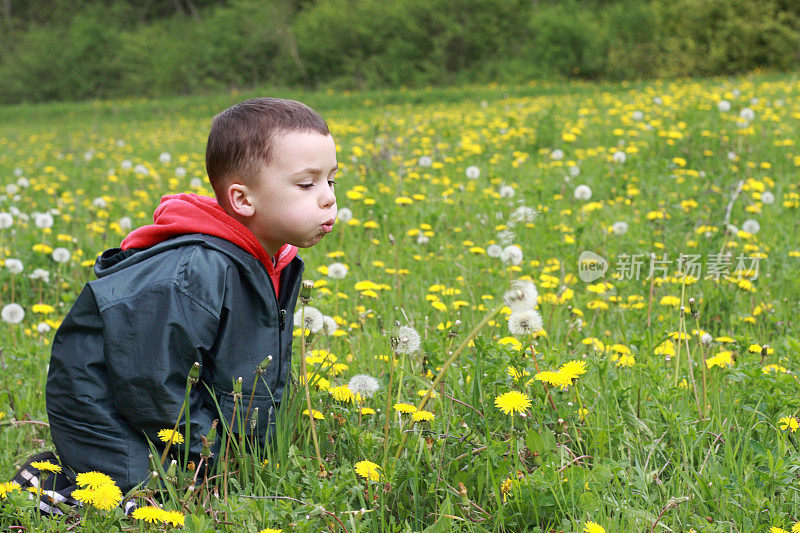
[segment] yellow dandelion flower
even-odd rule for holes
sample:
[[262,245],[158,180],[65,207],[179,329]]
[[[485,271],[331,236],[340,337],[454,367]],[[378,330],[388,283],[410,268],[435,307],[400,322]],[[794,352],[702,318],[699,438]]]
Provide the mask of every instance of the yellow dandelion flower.
[[373,462],[364,460],[356,463],[354,466],[355,473],[366,479],[373,481],[379,481],[380,477],[380,473],[379,472],[380,466]]
[[416,422],[424,421],[429,422],[435,419],[435,415],[432,413],[427,411],[421,410],[422,411],[417,411],[412,414],[412,419]]
[[[325,418],[324,414],[317,410],[312,409],[312,413],[314,418],[317,419],[323,419]],[[305,416],[308,416],[309,412],[307,408],[301,413]]]
[[500,489],[501,493],[503,496],[503,502],[507,501],[508,494],[510,493],[513,487],[513,480],[510,478],[506,478],[506,480],[501,484]]
[[510,391],[495,398],[495,406],[504,412],[504,413],[513,415],[515,411],[520,413],[530,407],[531,401],[527,395],[518,391]]
[[605,529],[597,523],[591,521],[586,523],[583,531],[586,533],[605,533]]
[[732,366],[733,364],[732,352],[725,350],[718,352],[715,356],[710,358],[706,359],[707,368],[711,369],[716,366],[723,368],[727,366]]
[[680,298],[675,296],[668,295],[661,298],[659,304],[663,306],[667,306],[677,308],[680,304]]
[[770,529],[770,533],[790,533],[790,532],[781,528],[777,527],[771,527]]
[[176,444],[180,444],[184,443],[184,438],[182,434],[178,432],[171,429],[163,429],[158,432],[158,436],[162,441],[166,443],[171,441]]
[[792,526],[791,533],[800,533],[800,522],[796,523]]
[[9,481],[11,482],[6,482],[0,483],[0,499],[5,499],[7,494],[15,490],[20,490],[20,485],[13,481]]
[[57,473],[62,472],[62,468],[58,465],[56,465],[48,461],[40,461],[36,462],[32,462],[31,466],[41,471]]
[[789,373],[787,368],[780,365],[774,364],[770,364],[762,367],[762,374],[779,373]]
[[375,414],[376,411],[374,409],[367,407],[363,407],[360,409],[360,413],[363,415],[370,415]]
[[174,527],[183,527],[185,523],[185,518],[183,514],[178,511],[163,511],[163,522],[170,524]]
[[797,418],[793,417],[781,417],[778,422],[782,430],[787,430],[793,433],[796,432],[799,427],[800,429],[800,422],[798,422]]
[[84,488],[94,489],[107,484],[114,484],[113,478],[103,473],[94,471],[76,474],[76,484],[81,487]]
[[566,379],[566,376],[556,371],[542,371],[535,374],[535,379],[549,384],[554,387],[558,387],[565,388],[571,384],[571,379]]
[[122,501],[122,494],[119,488],[113,484],[107,484],[98,487],[95,489],[88,489],[93,493],[91,497],[91,504],[101,510],[109,510],[117,506]]
[[342,386],[333,387],[328,390],[336,401],[345,402],[352,402],[354,399],[354,395],[350,389],[348,385],[340,385]]
[[268,528],[267,528],[260,530],[259,533],[282,533],[282,529]]
[[407,414],[416,412],[417,410],[416,406],[406,403],[397,403],[392,407],[398,412]]
[[561,374],[567,379],[571,381],[575,380],[581,375],[585,374],[587,365],[586,361],[571,360],[565,363],[560,367],[559,372]]
[[132,514],[133,519],[142,520],[150,523],[163,522],[165,511],[157,507],[149,506],[141,507],[134,510]]
[[622,354],[617,357],[611,357],[615,362],[615,367],[630,367],[635,365],[635,356],[628,354]]

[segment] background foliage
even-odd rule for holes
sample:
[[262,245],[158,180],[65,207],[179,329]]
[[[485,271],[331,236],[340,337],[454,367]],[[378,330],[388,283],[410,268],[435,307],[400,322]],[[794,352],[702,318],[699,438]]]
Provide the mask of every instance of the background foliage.
[[787,0],[644,0],[393,0],[173,0],[169,2],[4,0],[0,5],[0,102],[67,100],[135,95],[156,96],[262,85],[314,88],[324,85],[340,89],[370,88],[569,77],[619,79],[729,74],[759,69],[796,69],[800,39],[800,4]]

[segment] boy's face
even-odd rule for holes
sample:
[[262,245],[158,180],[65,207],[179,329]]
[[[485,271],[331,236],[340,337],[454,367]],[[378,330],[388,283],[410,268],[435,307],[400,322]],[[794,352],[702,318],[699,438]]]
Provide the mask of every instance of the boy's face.
[[337,212],[336,198],[334,192],[334,177],[338,168],[335,144],[331,135],[324,135],[314,132],[289,132],[275,138],[275,155],[270,165],[264,167],[250,191],[250,199],[254,212],[245,222],[271,256],[287,243],[303,248],[313,246],[332,230]]

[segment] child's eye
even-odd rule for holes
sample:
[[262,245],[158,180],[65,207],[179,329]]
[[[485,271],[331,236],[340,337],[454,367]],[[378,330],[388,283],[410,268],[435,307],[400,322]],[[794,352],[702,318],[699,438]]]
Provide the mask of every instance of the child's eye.
[[297,185],[303,190],[307,190],[313,187],[313,183],[303,183]]
[[329,186],[333,187],[337,182],[334,180],[329,180],[328,182]]

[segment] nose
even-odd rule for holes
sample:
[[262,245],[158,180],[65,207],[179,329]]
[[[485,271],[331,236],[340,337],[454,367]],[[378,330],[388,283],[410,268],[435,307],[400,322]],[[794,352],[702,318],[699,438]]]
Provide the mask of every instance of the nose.
[[329,187],[324,187],[319,200],[322,208],[328,209],[336,204],[336,199],[334,191]]

